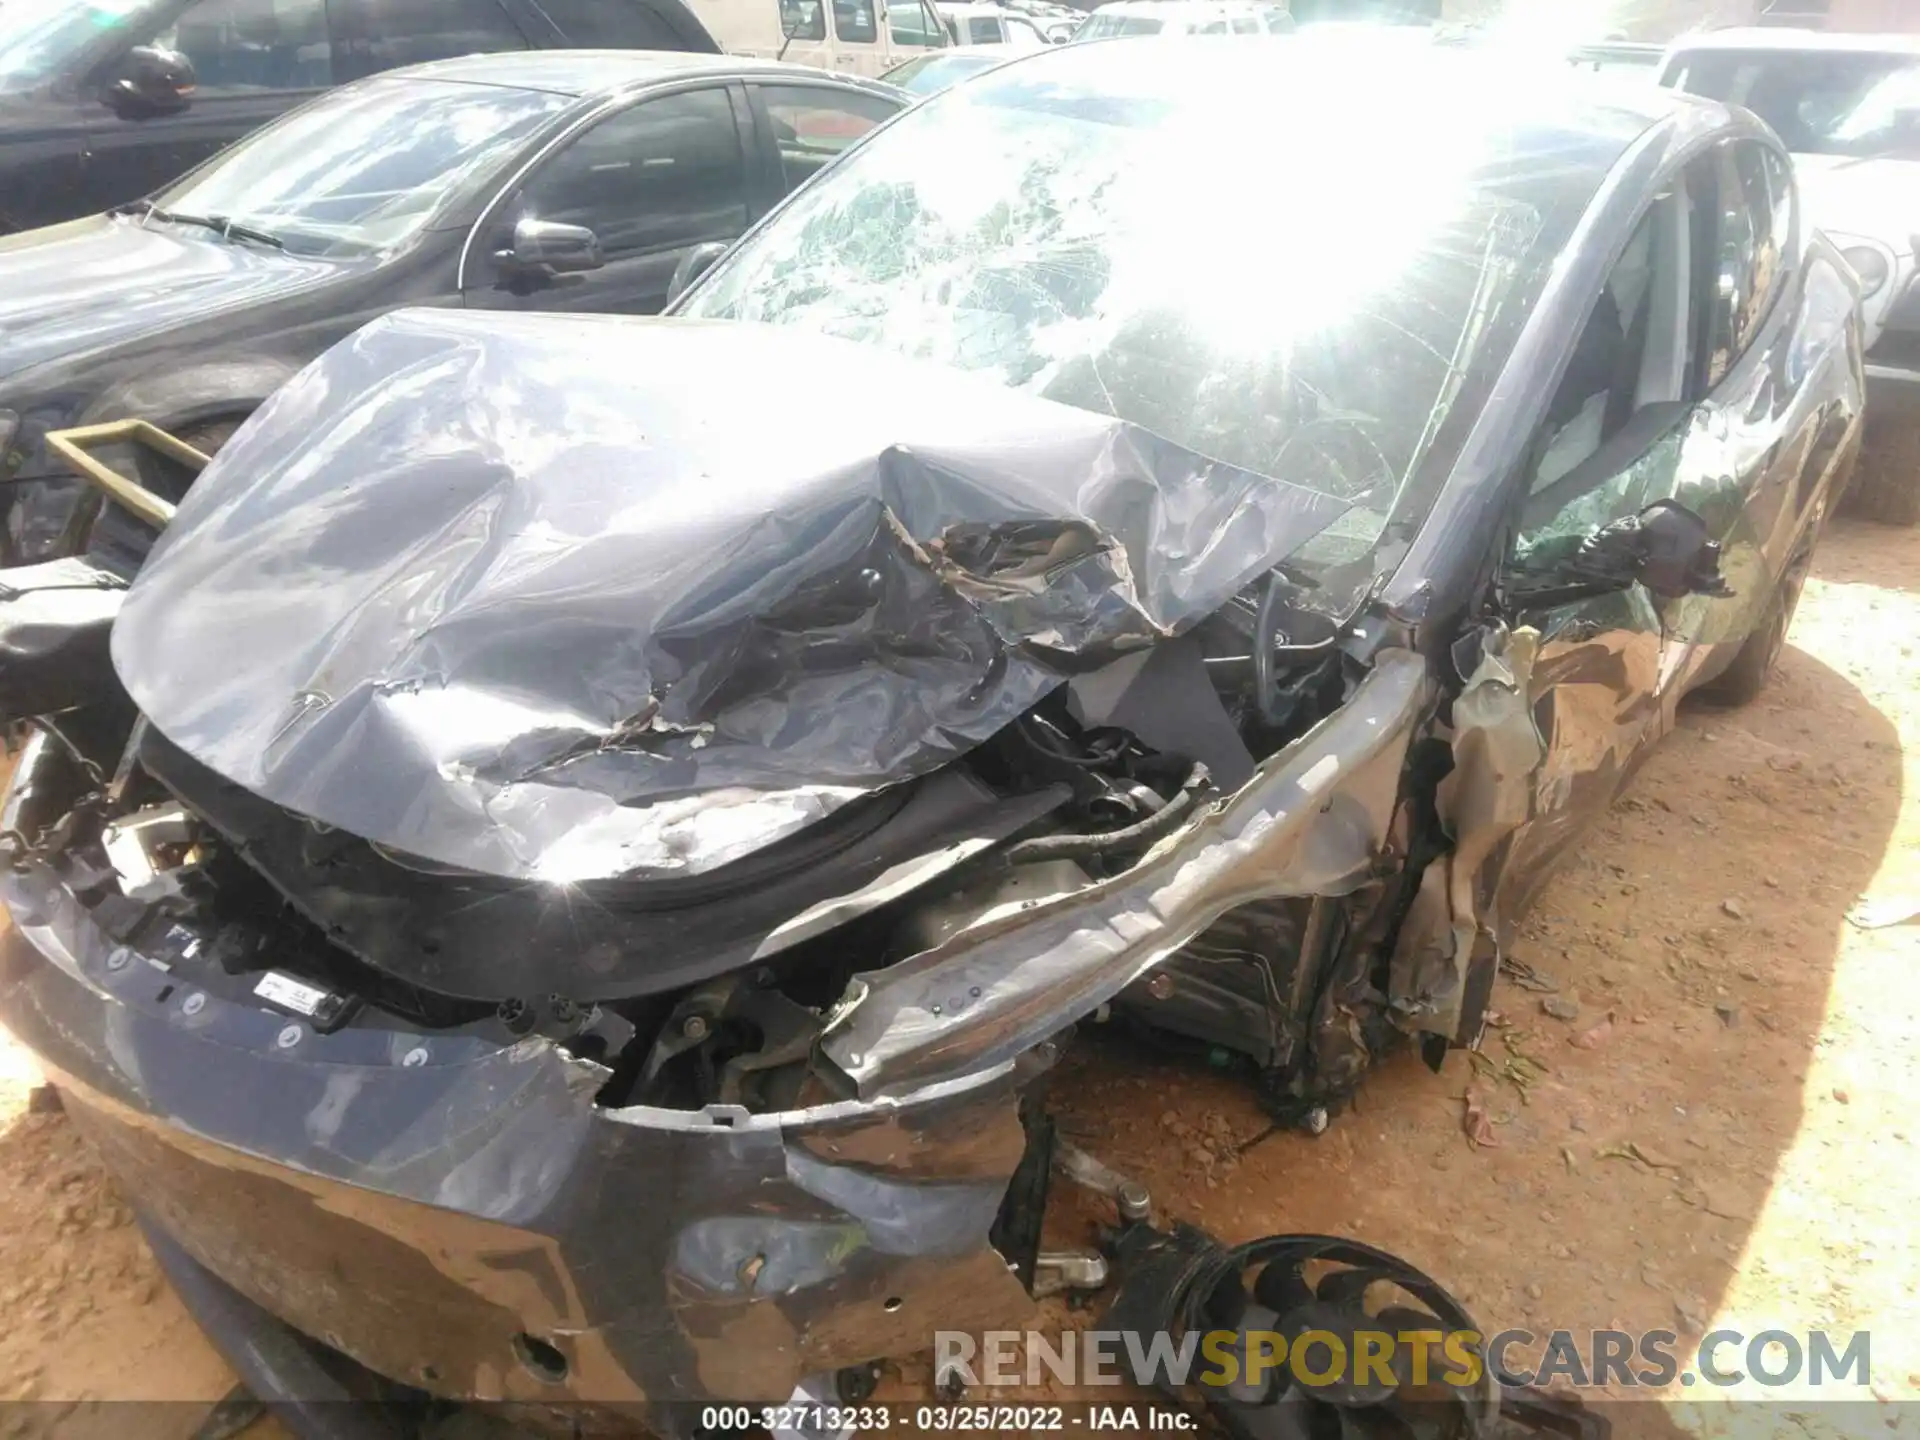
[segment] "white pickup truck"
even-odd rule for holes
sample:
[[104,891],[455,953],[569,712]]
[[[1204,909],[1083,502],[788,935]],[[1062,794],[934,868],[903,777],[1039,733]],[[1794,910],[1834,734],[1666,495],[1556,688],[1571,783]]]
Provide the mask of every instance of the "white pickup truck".
[[1916,233],[1920,231],[1920,35],[1841,35],[1793,29],[1711,30],[1682,38],[1669,48],[1661,68],[1662,85],[1743,106],[1766,120],[1791,150],[1805,212],[1844,252],[1860,279],[1868,380],[1866,449],[1853,491],[1858,509],[1876,518],[1903,524],[1920,523],[1920,284],[1916,284]]

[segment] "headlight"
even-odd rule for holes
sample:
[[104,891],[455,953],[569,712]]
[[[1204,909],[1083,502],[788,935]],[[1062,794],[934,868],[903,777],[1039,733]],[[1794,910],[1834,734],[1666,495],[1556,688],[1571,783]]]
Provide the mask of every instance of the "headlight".
[[1862,245],[1849,248],[1842,252],[1843,257],[1855,271],[1861,280],[1863,300],[1872,298],[1886,285],[1890,277],[1890,266],[1882,253],[1874,247]]

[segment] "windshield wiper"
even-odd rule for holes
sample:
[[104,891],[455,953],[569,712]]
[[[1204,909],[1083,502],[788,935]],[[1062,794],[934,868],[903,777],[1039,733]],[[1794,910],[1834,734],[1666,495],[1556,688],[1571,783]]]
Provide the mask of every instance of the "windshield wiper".
[[110,209],[109,214],[135,214],[165,222],[197,226],[210,229],[230,240],[244,240],[266,245],[279,250],[286,249],[284,240],[270,232],[233,221],[228,217],[218,215],[202,216],[163,209],[151,200],[144,199]]

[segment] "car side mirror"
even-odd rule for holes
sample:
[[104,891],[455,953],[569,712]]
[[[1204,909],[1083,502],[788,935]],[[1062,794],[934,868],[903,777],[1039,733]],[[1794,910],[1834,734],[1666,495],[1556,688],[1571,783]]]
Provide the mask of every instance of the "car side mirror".
[[531,271],[549,274],[579,273],[601,268],[605,262],[600,242],[592,230],[583,226],[524,218],[515,223],[509,248],[495,252],[495,260],[503,266],[518,271]]
[[1733,594],[1719,570],[1721,548],[1700,516],[1672,500],[1655,501],[1638,513],[1555,545],[1539,547],[1508,575],[1507,598],[1518,608],[1541,608],[1625,590],[1637,582],[1658,598],[1675,599],[1690,595],[1724,597]]
[[666,303],[670,307],[725,254],[729,247],[725,243],[709,241],[694,246],[681,257],[670,280]]
[[188,108],[198,81],[191,61],[185,54],[161,46],[134,46],[122,58],[104,89],[105,102],[121,116],[133,118],[180,113]]

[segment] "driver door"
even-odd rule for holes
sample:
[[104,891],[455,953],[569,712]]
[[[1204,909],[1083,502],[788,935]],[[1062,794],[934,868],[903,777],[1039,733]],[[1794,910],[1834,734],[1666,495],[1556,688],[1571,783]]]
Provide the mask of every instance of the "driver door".
[[1524,912],[1560,857],[1607,807],[1656,742],[1672,728],[1678,703],[1720,647],[1742,639],[1784,564],[1782,509],[1793,459],[1791,386],[1764,380],[1789,346],[1792,305],[1780,301],[1785,232],[1774,224],[1768,190],[1744,184],[1734,141],[1696,160],[1649,209],[1594,308],[1533,454],[1531,483],[1514,520],[1514,559],[1531,567],[1602,526],[1634,516],[1655,500],[1674,500],[1700,516],[1722,549],[1721,570],[1733,594],[1660,600],[1640,586],[1514,616],[1542,636],[1529,687],[1533,716],[1547,753],[1536,778],[1530,818],[1513,834],[1501,875],[1496,913],[1508,921]]
[[[722,83],[653,96],[604,117],[563,144],[491,207],[477,227],[463,278],[462,304],[474,308],[581,311],[649,315],[663,309],[674,270],[683,254],[701,242],[734,240],[762,206],[753,203],[762,187],[749,179],[762,173],[744,98],[735,85]],[[598,267],[574,273],[550,273],[505,259],[513,249],[515,226],[524,219],[584,227],[597,239],[602,259]]]

